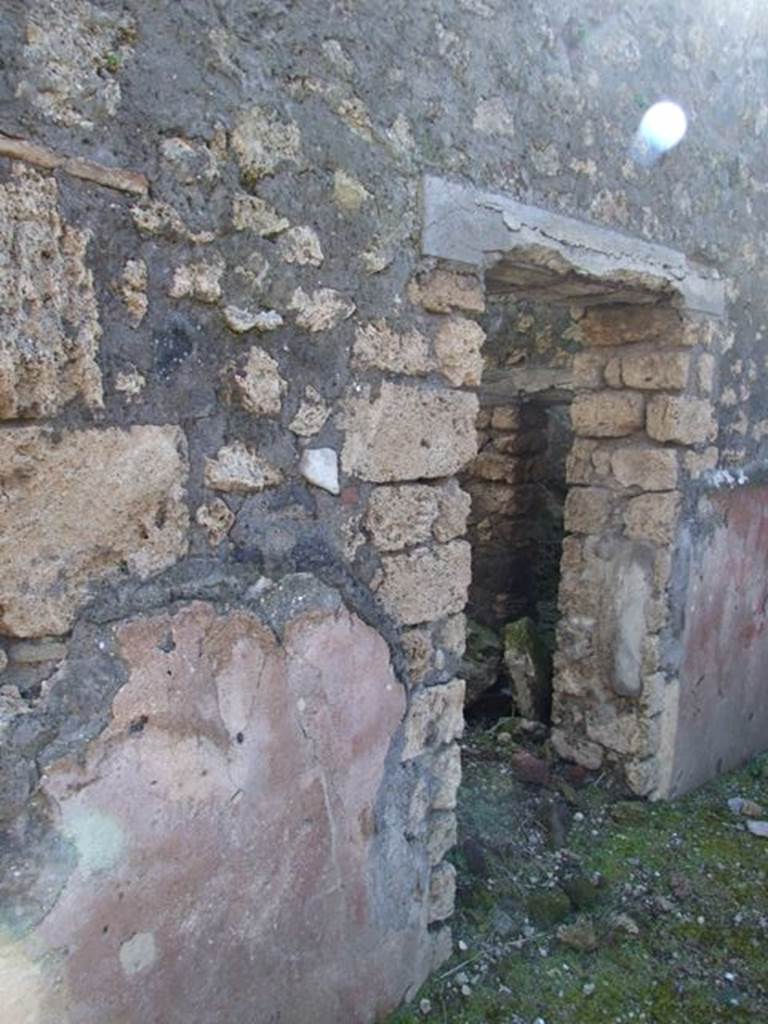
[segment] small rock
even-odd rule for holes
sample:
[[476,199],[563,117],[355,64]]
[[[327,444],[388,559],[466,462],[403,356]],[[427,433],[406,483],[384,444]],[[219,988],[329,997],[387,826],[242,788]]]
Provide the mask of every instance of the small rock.
[[8,658],[6,652],[0,647],[0,673],[7,667],[8,662]]
[[460,986],[466,985],[468,983],[469,979],[468,975],[464,971],[457,973],[456,979],[456,983]]
[[583,996],[589,997],[593,995],[596,989],[594,982],[585,983],[582,989]]
[[508,745],[512,743],[512,738],[510,734],[506,732],[503,732],[498,734],[496,738],[496,742],[498,746],[504,746]]
[[557,936],[561,943],[571,948],[587,952],[595,950],[598,944],[593,922],[589,917],[582,917],[572,924],[562,925],[557,929]]
[[768,821],[761,821],[751,820],[747,822],[747,828],[751,834],[764,838],[768,838]]
[[309,482],[335,495],[339,494],[338,456],[335,450],[330,448],[319,448],[315,449],[304,449],[299,464],[299,470]]
[[589,778],[589,771],[581,765],[571,764],[567,764],[564,770],[564,775],[567,783],[576,788],[580,788],[586,784]]
[[458,948],[461,952],[465,952],[468,951],[468,947],[467,943],[463,940],[459,940],[458,943]]
[[431,1012],[432,1008],[431,1000],[425,998],[420,1001],[419,1006],[420,1013],[424,1016],[428,1016]]
[[640,931],[639,927],[635,921],[629,915],[622,913],[614,915],[611,919],[611,924],[614,930],[622,932],[630,936],[635,936],[639,935]]
[[761,806],[752,800],[735,797],[727,801],[728,806],[732,813],[752,818],[759,818],[765,814],[764,810]]
[[461,993],[465,998],[470,996],[472,992],[471,987],[467,984],[463,984],[461,987]]
[[549,780],[549,766],[547,762],[524,750],[515,750],[512,755],[510,761],[513,772],[520,781],[536,785],[546,785]]
[[264,332],[275,330],[284,324],[283,318],[279,313],[273,310],[252,310],[230,305],[224,308],[224,318],[229,328],[236,333],[243,333],[253,330]]

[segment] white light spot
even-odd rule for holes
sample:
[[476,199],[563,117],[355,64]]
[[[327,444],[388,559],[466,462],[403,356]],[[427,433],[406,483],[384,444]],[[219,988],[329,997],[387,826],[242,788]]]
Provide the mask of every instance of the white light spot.
[[115,819],[104,813],[97,810],[85,810],[76,812],[66,823],[65,831],[76,847],[80,869],[87,874],[107,869],[119,862],[124,849],[125,841],[122,829]]
[[651,106],[644,114],[632,145],[632,156],[640,164],[650,166],[682,140],[687,130],[687,118],[685,112],[678,104],[671,101],[661,101]]

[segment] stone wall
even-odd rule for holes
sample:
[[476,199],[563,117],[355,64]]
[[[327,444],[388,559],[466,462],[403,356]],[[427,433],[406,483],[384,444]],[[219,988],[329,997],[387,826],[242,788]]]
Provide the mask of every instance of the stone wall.
[[[424,172],[499,189],[527,202],[674,247],[715,265],[730,282],[727,326],[715,341],[663,336],[664,365],[651,358],[658,336],[609,356],[596,318],[578,399],[563,599],[567,611],[569,578],[589,596],[618,558],[634,591],[646,592],[653,637],[669,623],[652,602],[669,577],[669,530],[699,521],[687,490],[671,480],[670,452],[681,482],[717,462],[726,469],[761,455],[768,405],[761,379],[766,318],[762,75],[764,59],[762,8],[751,3],[702,19],[700,4],[654,4],[640,25],[631,10],[594,3],[511,6],[485,0],[414,5],[249,3],[12,0],[0,10],[0,89],[5,100],[0,148],[0,476],[2,704],[2,993],[11,1019],[61,1024],[92,1020],[143,1021],[149,997],[174,1021],[221,1019],[224,994],[252,984],[278,950],[297,967],[290,998],[276,986],[262,1014],[300,1021],[308,998],[318,1021],[371,1020],[395,1005],[448,950],[453,871],[443,858],[453,841],[462,684],[457,680],[471,563],[464,528],[470,505],[454,478],[474,456],[484,308],[482,273],[458,274],[422,255]],[[643,651],[643,696],[617,694],[601,677],[560,708],[562,736],[583,736],[575,757],[627,761],[637,790],[653,787],[655,738],[632,733],[636,703],[652,701],[661,673],[653,650]],[[691,112],[691,135],[660,167],[641,172],[626,157],[644,103],[676,93]],[[302,918],[272,905],[267,890],[281,870],[280,884],[301,894]],[[355,962],[359,987],[341,986],[335,936],[342,931]],[[621,524],[623,540],[609,556],[588,541],[596,523]],[[591,712],[605,697],[624,725],[615,735]],[[159,862],[143,897],[140,837]],[[712,414],[707,379],[717,354],[721,400]],[[330,679],[327,657],[357,667],[362,650],[366,668]],[[197,856],[176,867],[179,836]],[[215,926],[216,956],[199,953]],[[295,860],[275,856],[294,835]],[[248,828],[263,806],[269,830]],[[346,897],[334,899],[339,876],[350,879]],[[709,543],[704,527],[693,533],[692,547]],[[87,889],[88,914],[71,909]],[[184,700],[167,681],[184,681]]]

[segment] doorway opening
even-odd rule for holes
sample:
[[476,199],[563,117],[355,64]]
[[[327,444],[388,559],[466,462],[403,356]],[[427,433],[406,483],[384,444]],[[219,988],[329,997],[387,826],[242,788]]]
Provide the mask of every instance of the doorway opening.
[[487,722],[512,715],[532,723],[550,724],[553,664],[558,617],[558,597],[566,493],[566,463],[573,441],[570,412],[573,389],[573,356],[578,346],[567,309],[502,297],[490,300],[483,326],[486,332],[484,377],[479,388],[478,454],[459,479],[473,501],[467,532],[472,546],[473,574],[467,609],[468,647],[465,663],[468,720]]

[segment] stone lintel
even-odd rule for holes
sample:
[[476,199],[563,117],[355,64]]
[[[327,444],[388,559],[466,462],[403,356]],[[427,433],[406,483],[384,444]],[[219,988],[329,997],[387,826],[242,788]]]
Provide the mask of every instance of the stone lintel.
[[725,282],[713,271],[696,265],[678,251],[519,202],[506,195],[483,191],[473,186],[427,175],[424,180],[422,255],[485,271],[488,292],[510,292],[524,297],[558,303],[584,305],[676,301],[685,310],[719,316],[725,313]]

